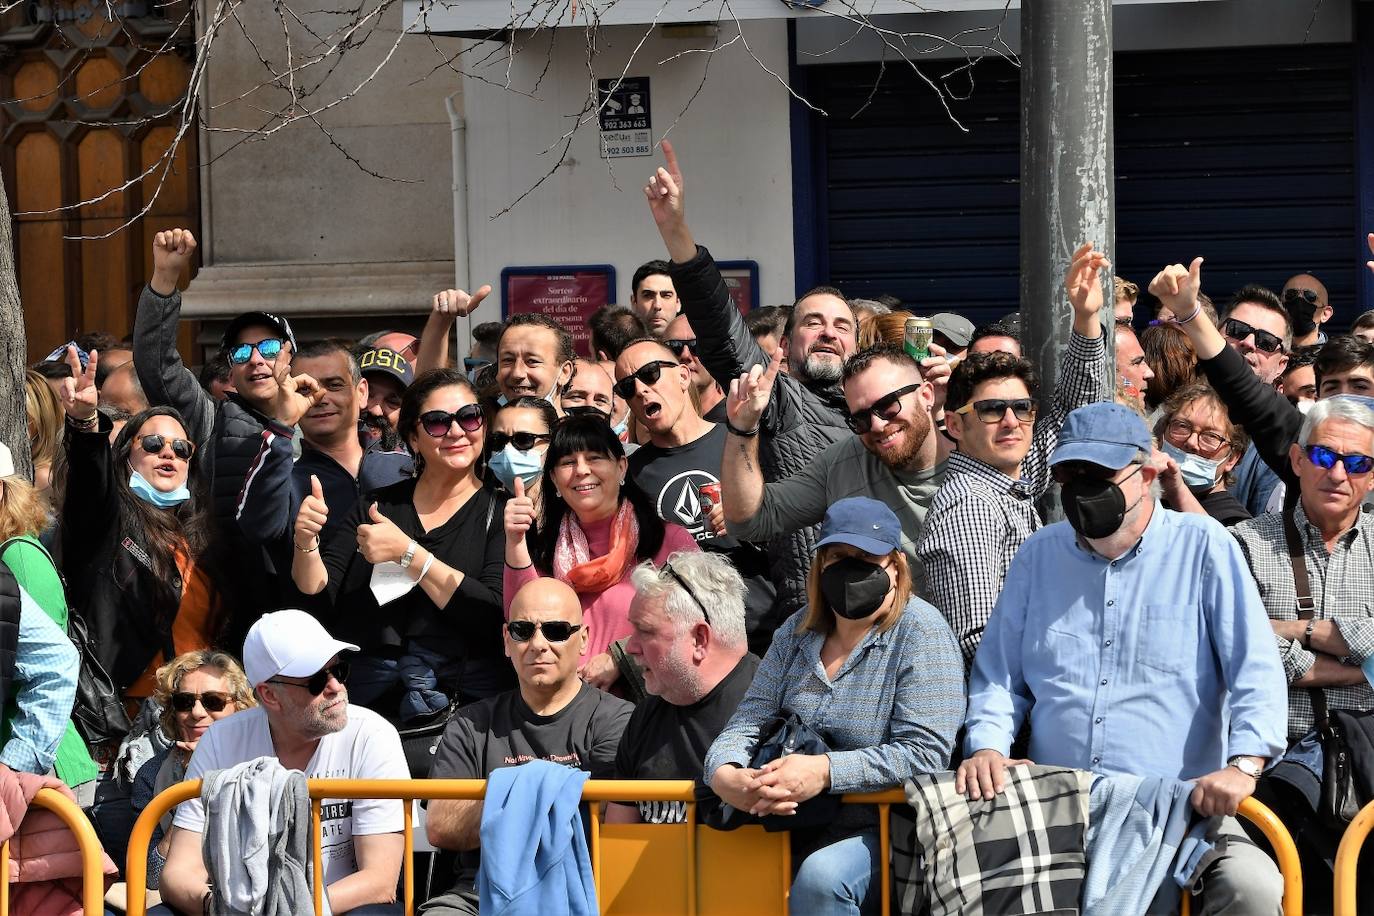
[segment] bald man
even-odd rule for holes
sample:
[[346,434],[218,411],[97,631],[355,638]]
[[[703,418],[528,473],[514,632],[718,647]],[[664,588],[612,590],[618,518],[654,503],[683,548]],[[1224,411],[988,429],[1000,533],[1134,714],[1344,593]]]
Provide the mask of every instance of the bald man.
[[[633,710],[632,704],[583,683],[577,675],[578,659],[587,644],[580,602],[572,588],[557,579],[538,578],[522,587],[512,602],[504,639],[506,653],[514,666],[519,684],[518,689],[462,707],[446,728],[436,752],[431,778],[486,778],[493,770],[539,759],[589,771],[593,778],[611,778],[621,736]],[[479,860],[482,801],[444,800],[429,803],[426,828],[431,845],[460,852],[454,884],[449,891],[431,899],[420,911],[425,916],[474,916],[479,912],[475,881]]]
[[[131,360],[117,367],[107,375],[103,386],[100,391],[100,405],[116,408],[132,416],[146,409],[150,406],[138,378],[135,367]],[[105,357],[101,353],[99,362],[103,365]]]
[[1293,332],[1292,345],[1296,347],[1325,343],[1328,337],[1321,331],[1321,325],[1329,321],[1333,314],[1326,287],[1315,277],[1309,274],[1297,274],[1284,283],[1282,294],[1285,307],[1289,313]]

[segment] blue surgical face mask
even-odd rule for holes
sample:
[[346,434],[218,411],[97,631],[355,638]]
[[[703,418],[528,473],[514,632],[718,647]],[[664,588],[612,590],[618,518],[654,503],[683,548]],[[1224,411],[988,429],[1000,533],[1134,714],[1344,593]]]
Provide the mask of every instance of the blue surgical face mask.
[[1209,489],[1216,484],[1218,470],[1223,462],[1216,460],[1206,459],[1201,456],[1186,452],[1166,441],[1161,443],[1161,450],[1177,463],[1185,483],[1191,488],[1196,489],[1205,488]]
[[172,491],[164,492],[157,489],[137,471],[133,469],[129,481],[129,488],[137,496],[146,502],[160,508],[173,508],[187,501],[190,497],[190,491],[185,481]]
[[543,469],[544,452],[533,448],[523,453],[512,444],[508,444],[503,450],[492,455],[489,460],[489,466],[508,491],[514,492],[514,482],[517,477],[521,478],[527,487],[541,476]]
[[624,441],[628,427],[629,412],[627,411],[625,415],[620,422],[612,426],[612,430],[617,437]]
[[[558,390],[558,384],[556,379],[549,392],[542,396],[536,396],[551,404],[555,404],[555,395]],[[500,393],[497,399],[498,406],[505,406],[510,402],[504,393]]]

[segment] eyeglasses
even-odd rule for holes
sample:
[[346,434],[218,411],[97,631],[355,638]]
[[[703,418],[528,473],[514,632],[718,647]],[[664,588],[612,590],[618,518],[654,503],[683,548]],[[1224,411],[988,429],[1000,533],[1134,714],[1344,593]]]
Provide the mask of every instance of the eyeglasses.
[[284,344],[284,340],[277,338],[269,338],[253,343],[241,343],[230,348],[228,355],[230,362],[236,365],[242,365],[249,362],[255,349],[265,360],[272,361],[280,354]]
[[1203,457],[1211,458],[1224,447],[1228,445],[1228,441],[1224,436],[1212,431],[1200,429],[1188,421],[1181,419],[1174,419],[1169,422],[1165,430],[1166,437],[1174,444],[1180,446],[1196,433],[1199,445],[1205,453]]
[[624,400],[628,400],[635,394],[636,388],[635,384],[636,380],[647,386],[652,386],[659,381],[663,368],[676,368],[680,364],[663,360],[658,360],[647,363],[626,377],[616,382],[613,388],[614,392]]
[[589,416],[593,416],[603,420],[609,422],[611,416],[605,411],[592,405],[568,405],[563,407],[564,412],[568,417]]
[[506,623],[506,629],[513,641],[521,643],[531,641],[536,631],[541,632],[549,643],[564,643],[581,629],[582,625],[559,620],[537,622],[526,620],[515,620]]
[[318,696],[325,690],[331,677],[342,684],[346,681],[349,675],[351,666],[348,660],[339,660],[335,664],[327,666],[309,677],[305,683],[272,679],[266,682],[304,688],[313,696]]
[[1338,461],[1343,465],[1347,474],[1353,476],[1363,475],[1374,469],[1374,457],[1361,454],[1340,454],[1329,448],[1319,445],[1309,445],[1306,449],[1306,455],[1311,463],[1325,470],[1331,470]]
[[668,339],[664,341],[664,345],[675,354],[680,355],[684,347],[694,353],[697,347],[697,338],[691,338],[689,339]]
[[1267,331],[1255,328],[1237,319],[1231,318],[1225,321],[1222,327],[1223,333],[1226,337],[1239,342],[1253,335],[1255,348],[1269,354],[1282,351],[1284,346],[1281,338]]
[[195,450],[194,443],[182,438],[173,438],[169,439],[160,434],[150,434],[141,437],[139,441],[142,449],[149,454],[159,454],[165,445],[170,442],[174,456],[183,461],[189,461]]
[[954,412],[963,416],[973,411],[979,420],[985,423],[998,423],[1005,417],[1007,411],[1011,410],[1016,420],[1020,422],[1029,422],[1034,420],[1037,410],[1037,404],[1033,399],[1026,398],[1022,399],[987,399],[969,403]]
[[699,599],[691,588],[676,570],[673,569],[671,563],[665,562],[661,568],[662,572],[670,576],[686,593],[698,607],[701,611],[705,621],[709,626],[711,623],[711,619],[704,603]]
[[419,420],[421,426],[429,436],[436,439],[441,438],[448,434],[454,422],[465,432],[473,432],[482,427],[484,419],[481,407],[476,404],[468,404],[453,412],[438,410],[428,411],[420,415]]
[[170,696],[170,705],[175,712],[191,712],[198,701],[208,713],[217,713],[223,711],[232,700],[229,694],[215,691],[202,693],[176,692]]
[[514,433],[494,432],[490,434],[489,439],[491,451],[495,453],[504,450],[508,444],[514,444],[519,451],[528,451],[541,441],[548,442],[551,438],[550,434],[543,434],[524,431],[519,431]]
[[901,410],[900,402],[902,397],[921,388],[924,382],[917,382],[899,389],[873,402],[869,407],[856,411],[850,415],[847,421],[851,430],[861,435],[868,433],[871,429],[873,416],[876,415],[885,421],[890,421],[896,418]]

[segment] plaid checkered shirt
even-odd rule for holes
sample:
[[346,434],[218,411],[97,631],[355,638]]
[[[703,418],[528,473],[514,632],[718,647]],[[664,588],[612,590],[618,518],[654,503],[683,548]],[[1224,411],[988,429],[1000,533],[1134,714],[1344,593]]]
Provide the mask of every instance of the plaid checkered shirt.
[[915,550],[926,571],[926,591],[932,603],[943,612],[956,636],[967,670],[971,667],[984,628],[1001,591],[1011,561],[1018,548],[1042,523],[1034,503],[1048,488],[1050,480],[1048,460],[1066,415],[1076,408],[1102,399],[1101,380],[1106,362],[1105,337],[1089,339],[1075,333],[1071,336],[1062,374],[1050,406],[1035,422],[1030,449],[1022,463],[1022,478],[1016,481],[994,468],[956,450],[947,462],[944,481],[934,497]]
[[[1294,514],[1303,544],[1317,619],[1332,619],[1351,650],[1350,661],[1358,665],[1374,654],[1374,509],[1363,507],[1354,526],[1339,537],[1335,551],[1329,555],[1321,535],[1298,504]],[[1230,528],[1239,542],[1256,581],[1269,618],[1277,620],[1298,620],[1295,586],[1280,513],[1268,513]],[[1315,725],[1308,687],[1290,687],[1288,694],[1288,739],[1301,737]],[[1328,709],[1374,709],[1374,691],[1366,682],[1357,685],[1324,688]],[[1289,684],[1304,675],[1315,663],[1317,655],[1294,640],[1276,637]]]

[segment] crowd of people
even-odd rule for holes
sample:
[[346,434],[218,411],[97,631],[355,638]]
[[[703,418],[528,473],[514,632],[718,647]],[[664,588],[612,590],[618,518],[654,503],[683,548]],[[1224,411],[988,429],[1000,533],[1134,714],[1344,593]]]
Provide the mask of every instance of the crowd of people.
[[[287,318],[259,310],[232,319],[212,360],[194,374],[176,348],[182,278],[197,246],[189,229],[159,231],[131,337],[86,333],[29,370],[27,400],[33,480],[0,448],[0,698],[7,705],[0,762],[15,772],[54,774],[73,789],[111,855],[122,864],[131,823],[164,787],[203,776],[207,793],[162,818],[148,852],[147,883],[168,913],[219,912],[249,885],[218,811],[255,791],[237,767],[267,757],[312,777],[477,779],[529,761],[551,761],[599,777],[696,779],[699,821],[724,829],[750,822],[792,831],[794,913],[873,913],[882,858],[875,812],[837,797],[933,780],[973,804],[1012,791],[1020,767],[1062,768],[1173,785],[1215,844],[1192,890],[1203,913],[1279,913],[1279,870],[1234,816],[1252,794],[1275,808],[1299,842],[1310,877],[1328,865],[1339,830],[1321,817],[1323,726],[1336,711],[1374,711],[1374,313],[1328,339],[1335,311],[1317,277],[1298,273],[1279,293],[1249,285],[1214,303],[1202,290],[1202,260],[1165,266],[1147,285],[1155,309],[1146,317],[1138,285],[1117,278],[1113,303],[1103,295],[1108,255],[1087,242],[1070,255],[1064,287],[1067,345],[1051,391],[1022,352],[1017,314],[978,327],[954,312],[934,314],[928,351],[904,347],[907,307],[818,286],[790,305],[739,312],[712,257],[687,227],[683,174],[669,143],[643,192],[667,254],[636,271],[629,306],[607,304],[590,319],[591,353],[577,354],[569,329],[539,313],[476,326],[461,369],[447,351],[453,326],[492,291],[439,291],[420,337],[385,329],[360,341],[298,340]],[[401,801],[325,801],[321,821],[327,903],[333,913],[393,912],[403,854]],[[476,913],[482,901],[483,801],[433,801],[424,811],[427,839],[455,863],[421,912]],[[627,800],[607,807],[607,822],[683,823],[683,803]],[[1149,911],[1179,906],[1178,884],[1154,881]],[[1046,498],[1056,485],[1065,522],[1046,524]]]

